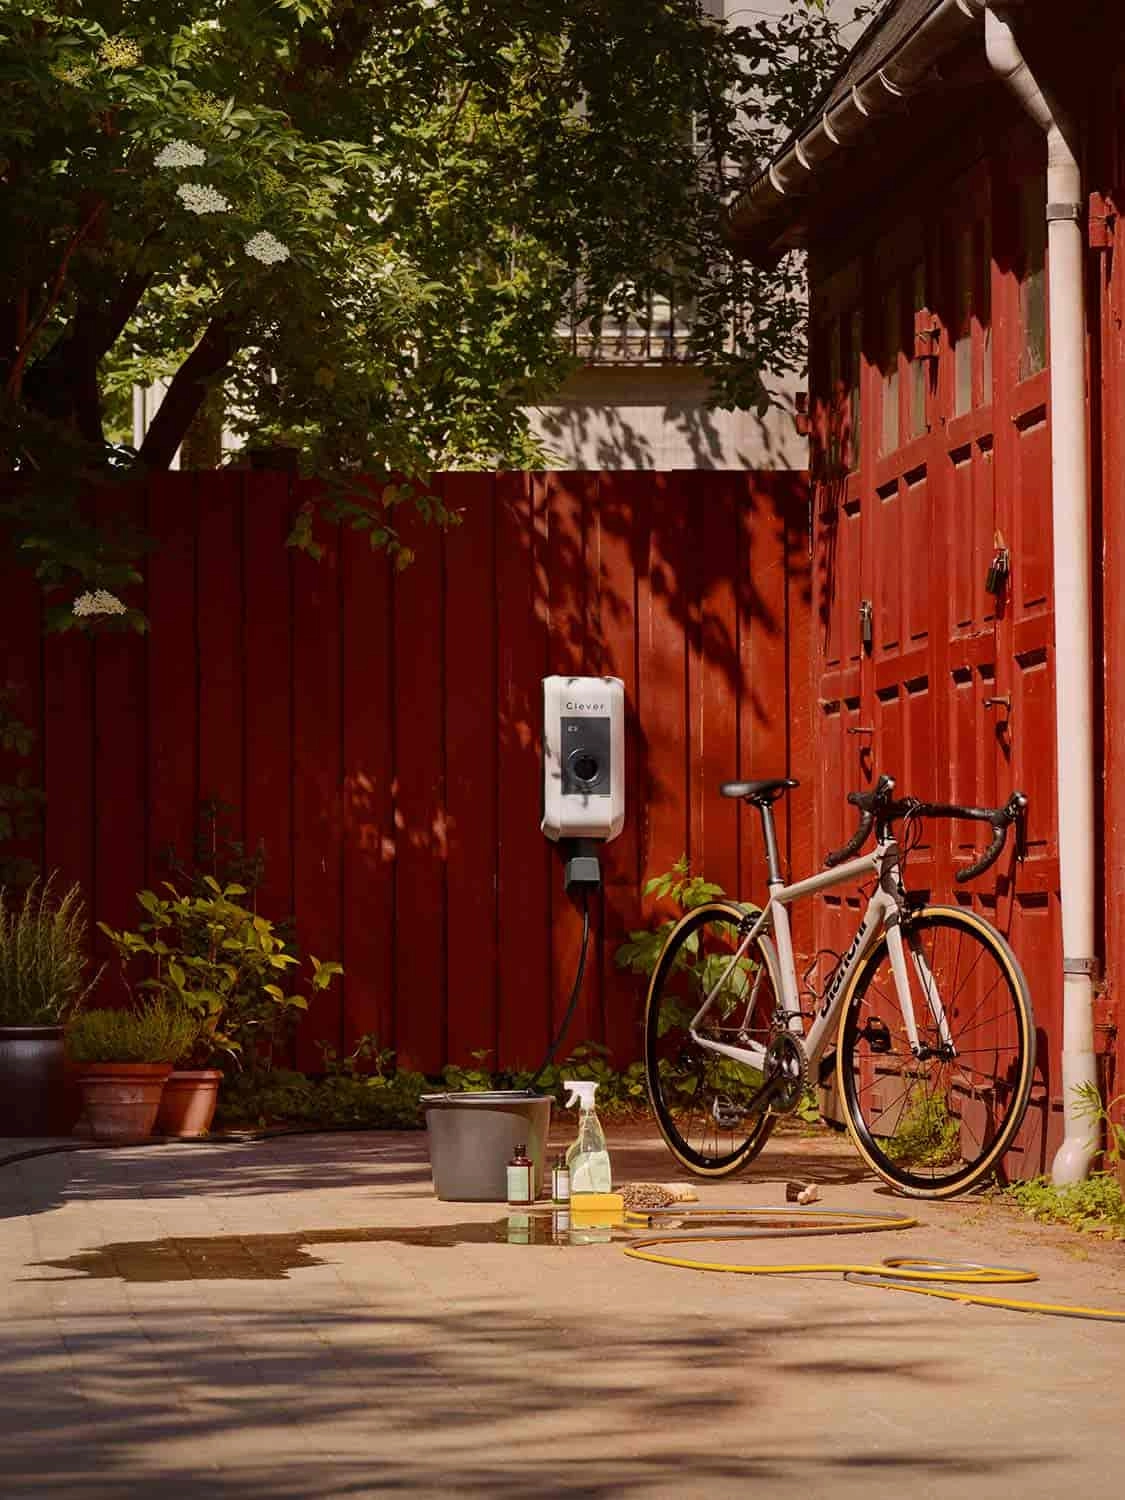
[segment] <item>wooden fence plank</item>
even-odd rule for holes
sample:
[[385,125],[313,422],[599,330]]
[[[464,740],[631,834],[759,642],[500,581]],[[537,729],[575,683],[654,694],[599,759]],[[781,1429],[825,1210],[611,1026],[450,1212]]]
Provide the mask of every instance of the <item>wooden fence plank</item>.
[[150,885],[168,879],[170,854],[190,863],[196,826],[199,791],[198,762],[198,691],[199,645],[196,627],[196,474],[175,472],[153,476],[149,484],[149,533],[156,545],[146,564],[149,635],[147,645],[149,760],[150,789],[146,879]]
[[[135,928],[142,914],[135,897],[145,882],[148,814],[148,733],[147,676],[144,639],[138,633],[101,628],[96,631],[94,647],[94,764],[91,808],[93,825],[93,874],[98,918],[114,928]],[[142,489],[104,491],[97,499],[99,521],[113,526],[117,518],[144,531],[148,501]],[[94,931],[94,956],[109,959],[113,949],[101,931]],[[145,608],[143,587],[120,591],[127,604]]]
[[693,474],[691,513],[699,516],[700,584],[699,610],[698,689],[692,696],[693,859],[707,879],[734,893],[739,892],[738,805],[720,796],[719,786],[737,776],[739,743],[738,706],[747,688],[739,659],[738,578],[730,562],[738,557],[738,493],[743,483],[740,475]]
[[243,776],[244,643],[243,638],[243,474],[237,470],[208,473],[198,487],[197,620],[199,659],[199,796],[203,803],[217,804],[220,826],[226,826],[236,840],[245,837],[245,790]]
[[[293,639],[295,621],[292,580],[295,561],[285,542],[293,519],[289,476],[278,472],[260,472],[246,478],[241,531],[244,694],[240,717],[243,757],[243,818],[248,852],[262,851],[265,872],[255,901],[261,914],[276,922],[289,918],[294,912],[293,853]],[[299,558],[303,578],[307,576],[308,560]]]
[[[316,534],[325,551],[318,560],[301,554],[295,559],[293,617],[293,771],[294,907],[298,941],[303,952],[324,961],[338,958],[341,948],[340,898],[341,882],[341,733],[339,524],[317,523]],[[320,1042],[339,1051],[343,1043],[342,1002],[338,986],[310,999],[309,1012],[298,1033],[297,1061],[304,1070],[321,1067]],[[295,486],[295,504],[303,504],[315,494],[313,487],[302,482]]]
[[442,560],[442,537],[419,521],[407,518],[402,535],[417,552],[413,564],[396,576],[394,586],[394,735],[396,856],[395,963],[396,1044],[400,1063],[413,1067],[436,1067],[445,1050],[445,870],[446,846]]
[[529,475],[500,473],[496,478],[499,733],[503,768],[498,787],[499,923],[499,1052],[502,1061],[537,1067],[548,1041],[550,996],[549,885],[557,856],[540,831],[542,682],[548,662],[541,504],[537,516]]
[[639,692],[647,745],[647,785],[642,786],[638,813],[642,820],[645,868],[649,876],[666,872],[682,855],[690,855],[688,783],[687,659],[686,638],[691,606],[685,585],[689,571],[688,530],[677,475],[658,473],[651,477],[651,500],[647,510],[649,521],[649,544],[644,573],[638,584]]
[[395,856],[392,790],[395,701],[393,696],[391,567],[385,552],[371,548],[366,534],[346,530],[342,540],[343,594],[343,865],[342,960],[345,966],[342,992],[345,1050],[352,1051],[362,1035],[374,1035],[380,1047],[395,1047],[394,964]]
[[[44,783],[43,702],[44,644],[41,590],[30,569],[17,566],[14,561],[3,568],[4,629],[0,637],[0,690],[4,695],[4,708],[35,737],[26,755],[0,747],[0,781],[10,785],[42,790]],[[2,848],[5,859],[18,859],[38,870],[44,860],[44,825],[41,810],[30,817],[31,829],[25,837],[6,840]]]
[[445,505],[462,513],[462,524],[446,535],[444,587],[445,714],[448,903],[445,988],[448,1010],[447,1060],[464,1065],[476,1050],[487,1050],[490,1066],[498,1056],[499,1026],[497,867],[498,782],[501,772],[497,695],[496,534],[492,474],[463,473],[444,476]]

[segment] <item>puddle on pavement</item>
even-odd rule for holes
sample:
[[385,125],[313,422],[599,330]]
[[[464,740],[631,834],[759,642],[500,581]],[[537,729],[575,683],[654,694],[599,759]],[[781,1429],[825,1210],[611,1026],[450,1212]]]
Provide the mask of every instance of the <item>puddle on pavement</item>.
[[83,1278],[117,1278],[130,1282],[161,1282],[200,1279],[285,1279],[291,1270],[326,1264],[305,1247],[339,1244],[382,1243],[422,1248],[450,1248],[468,1244],[505,1244],[521,1246],[560,1247],[609,1242],[623,1233],[607,1228],[571,1228],[568,1214],[548,1210],[509,1214],[498,1220],[411,1226],[299,1232],[291,1234],[168,1238],[152,1241],[110,1243],[63,1259],[38,1261],[35,1267],[69,1271]]

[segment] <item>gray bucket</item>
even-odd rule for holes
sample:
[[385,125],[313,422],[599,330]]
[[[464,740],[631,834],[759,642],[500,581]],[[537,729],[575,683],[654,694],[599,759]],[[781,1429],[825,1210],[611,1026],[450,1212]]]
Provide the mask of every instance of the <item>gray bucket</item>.
[[533,1164],[534,1193],[537,1197],[542,1189],[552,1099],[515,1091],[495,1091],[484,1093],[443,1093],[423,1095],[435,1195],[442,1201],[505,1202],[507,1197],[507,1164],[517,1145],[523,1143]]

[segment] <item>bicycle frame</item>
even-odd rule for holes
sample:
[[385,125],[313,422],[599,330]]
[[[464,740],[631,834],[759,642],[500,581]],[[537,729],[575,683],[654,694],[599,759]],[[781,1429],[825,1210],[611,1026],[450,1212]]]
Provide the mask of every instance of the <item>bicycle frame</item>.
[[[767,904],[742,939],[728,965],[691,1021],[690,1032],[697,1046],[764,1071],[766,1048],[756,1042],[740,1047],[701,1036],[697,1029],[738,963],[759,936],[772,927],[776,948],[780,999],[790,1031],[803,1039],[809,1063],[816,1064],[832,1031],[849,980],[882,933],[886,933],[895,986],[912,1055],[919,1056],[921,1049],[909,987],[901,925],[904,906],[898,845],[894,839],[881,840],[872,852],[790,885],[770,884]],[[873,874],[879,879],[856,933],[829,980],[816,1015],[806,1035],[800,1004],[787,908],[806,897],[843,884],[868,878]],[[952,1040],[936,984],[921,952],[913,949],[910,954],[944,1048],[952,1049]]]

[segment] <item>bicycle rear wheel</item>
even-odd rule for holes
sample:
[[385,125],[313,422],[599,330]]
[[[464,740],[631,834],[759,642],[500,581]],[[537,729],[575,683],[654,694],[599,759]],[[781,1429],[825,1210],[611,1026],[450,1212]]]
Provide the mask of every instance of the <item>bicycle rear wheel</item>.
[[707,994],[722,978],[723,986],[699,1028],[699,1034],[735,1046],[768,1043],[779,1000],[775,987],[776,963],[771,944],[761,936],[732,968],[746,911],[733,903],[712,901],[685,914],[669,935],[651,979],[646,1005],[645,1056],[648,1093],[661,1131],[672,1153],[695,1174],[715,1178],[732,1175],[758,1154],[772,1130],[774,1119],[765,1106],[747,1107],[747,1102],[763,1084],[762,1072],[701,1047],[690,1034],[690,1024]]
[[[994,1171],[1019,1128],[1029,1096],[1035,1060],[1035,1034],[1026,980],[1007,942],[985,921],[969,911],[931,906],[911,915],[903,927],[906,967],[921,1056],[914,1056],[908,1041],[885,935],[859,967],[845,1000],[838,1041],[837,1077],[849,1131],[865,1161],[892,1186],[913,1197],[947,1198],[970,1189]],[[930,975],[947,1023],[944,1041],[925,991]]]

